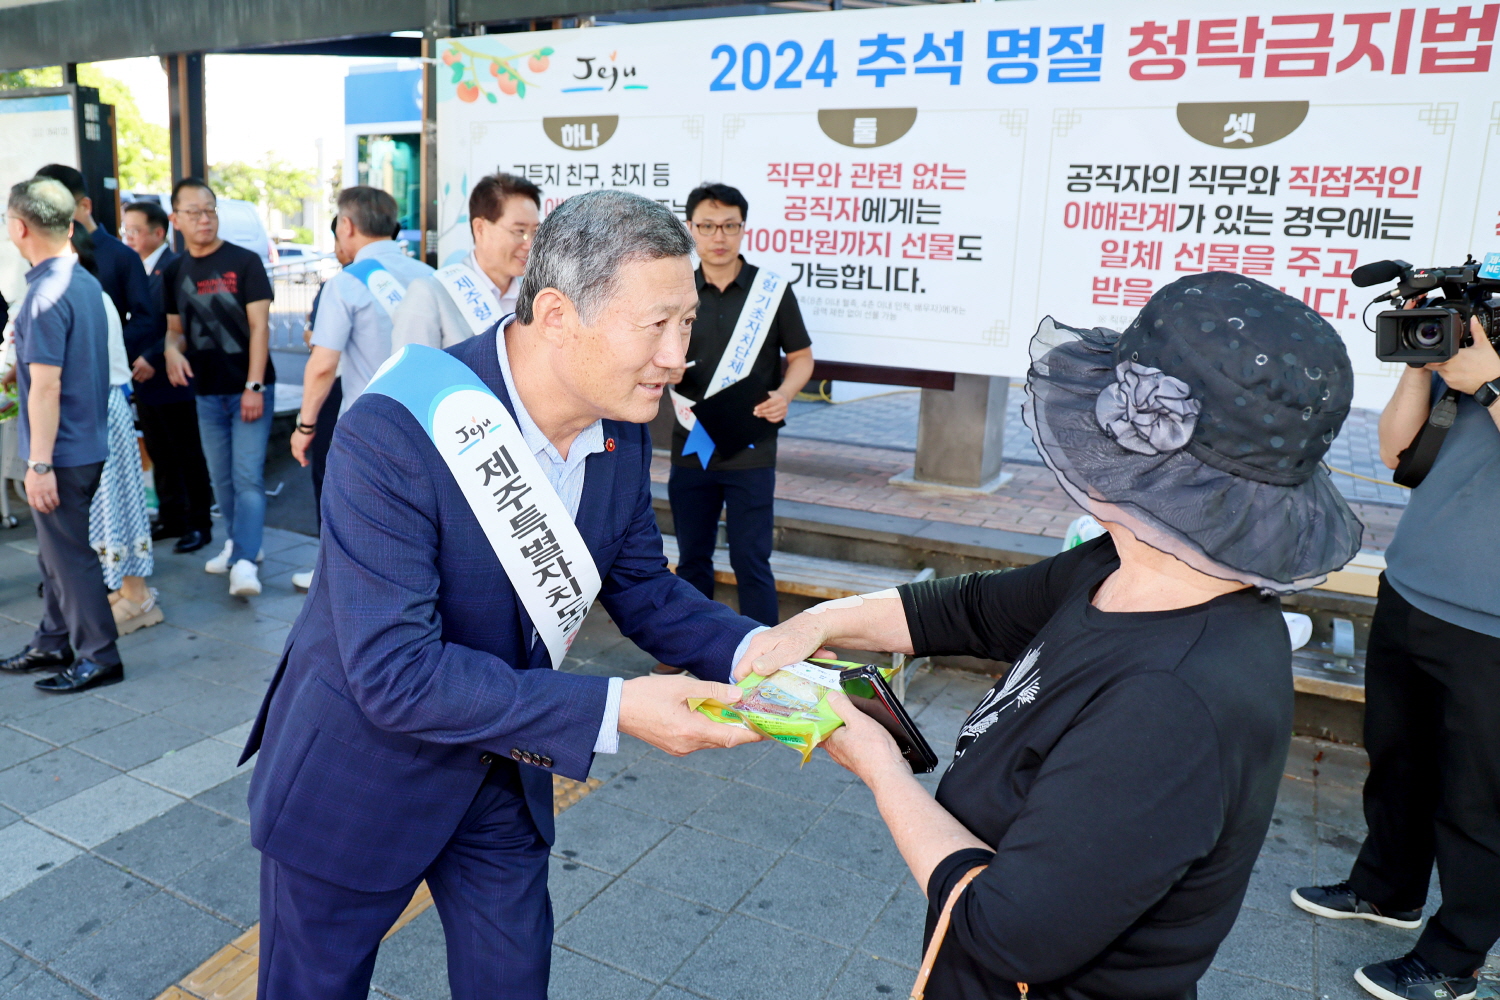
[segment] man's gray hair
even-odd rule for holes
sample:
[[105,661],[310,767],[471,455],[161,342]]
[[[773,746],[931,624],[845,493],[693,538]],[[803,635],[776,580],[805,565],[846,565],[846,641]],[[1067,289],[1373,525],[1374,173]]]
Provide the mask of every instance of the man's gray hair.
[[44,177],[34,177],[13,185],[10,191],[7,210],[30,225],[56,236],[67,234],[77,205],[74,198],[65,185],[56,180]]
[[616,289],[620,267],[628,263],[691,255],[694,246],[684,225],[666,206],[638,195],[616,190],[599,190],[571,197],[549,215],[536,233],[518,295],[517,322],[532,323],[535,296],[545,288],[555,288],[572,302],[585,326],[592,323]]
[[347,188],[340,192],[337,201],[338,212],[344,217],[350,219],[357,231],[363,235],[380,239],[395,238],[399,219],[399,209],[393,197],[383,190],[370,186],[361,185]]

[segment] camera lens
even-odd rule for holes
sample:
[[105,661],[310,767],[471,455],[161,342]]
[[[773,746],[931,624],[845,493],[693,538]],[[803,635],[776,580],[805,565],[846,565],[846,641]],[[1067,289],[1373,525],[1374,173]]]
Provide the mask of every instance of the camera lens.
[[1407,338],[1411,346],[1423,349],[1432,349],[1441,345],[1443,341],[1445,332],[1444,324],[1435,320],[1424,320],[1412,325],[1408,330]]

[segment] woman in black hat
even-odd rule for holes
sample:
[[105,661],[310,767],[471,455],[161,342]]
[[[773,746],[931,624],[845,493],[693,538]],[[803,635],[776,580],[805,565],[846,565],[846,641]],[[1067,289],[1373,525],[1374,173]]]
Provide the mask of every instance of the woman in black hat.
[[1271,817],[1288,747],[1292,718],[1291,647],[1276,595],[1313,585],[1357,553],[1362,529],[1319,464],[1348,412],[1353,377],[1342,339],[1315,311],[1267,285],[1230,273],[1184,277],[1156,294],[1125,332],[1071,329],[1045,319],[1033,342],[1025,417],[1043,457],[1072,497],[1105,525],[1109,534],[1027,568],[935,580],[814,608],[758,638],[758,671],[804,657],[823,645],[991,658],[1014,664],[968,717],[935,800],[916,782],[885,730],[834,695],[846,724],[824,746],[869,786],[898,846],[929,901],[926,996],[935,1000],[1017,997],[1081,1000],[1188,1000],[1234,921]]

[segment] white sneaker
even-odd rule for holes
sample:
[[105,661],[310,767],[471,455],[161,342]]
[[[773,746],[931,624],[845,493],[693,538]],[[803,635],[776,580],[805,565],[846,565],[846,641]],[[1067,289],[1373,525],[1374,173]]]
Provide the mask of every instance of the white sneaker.
[[305,593],[309,591],[314,575],[314,571],[311,570],[292,574],[290,579],[293,586],[297,591]]
[[242,597],[259,595],[262,590],[256,565],[248,560],[241,559],[235,563],[230,571],[230,580],[229,593],[233,596],[238,596]]
[[222,575],[229,572],[229,564],[233,549],[233,540],[227,540],[220,554],[208,560],[205,564],[205,571],[211,574]]
[[[230,561],[233,550],[233,543],[232,539],[225,543],[224,547],[220,554],[205,563],[205,571],[211,574],[220,575],[230,572]],[[260,563],[264,561],[265,555],[263,548],[256,557],[255,563]]]

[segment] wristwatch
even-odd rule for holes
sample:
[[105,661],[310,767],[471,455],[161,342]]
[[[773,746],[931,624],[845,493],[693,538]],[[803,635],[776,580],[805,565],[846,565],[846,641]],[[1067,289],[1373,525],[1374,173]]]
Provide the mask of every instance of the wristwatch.
[[43,462],[34,462],[28,459],[26,463],[28,469],[40,475],[45,475],[53,472],[53,465]]
[[1481,385],[1472,396],[1476,402],[1487,408],[1491,407],[1500,397],[1500,377]]
[[263,383],[256,381],[246,381],[245,386],[245,390],[259,392],[264,390],[265,386]]

